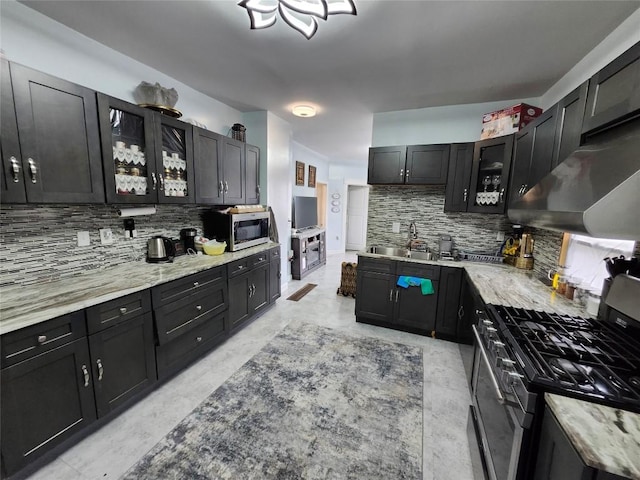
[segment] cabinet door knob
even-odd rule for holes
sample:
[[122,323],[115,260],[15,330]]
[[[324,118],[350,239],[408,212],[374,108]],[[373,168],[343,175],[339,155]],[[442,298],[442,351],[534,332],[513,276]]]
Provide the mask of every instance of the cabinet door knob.
[[45,343],[47,340],[47,336],[45,335],[41,335],[37,337],[37,340],[40,345],[41,344]]
[[463,193],[463,201],[466,202],[468,197],[468,189],[466,188],[464,188]]
[[32,183],[36,184],[37,182],[37,166],[35,162],[32,158],[28,158],[29,170],[30,170],[31,178]]
[[164,179],[162,175],[163,174],[158,173],[158,177],[160,185],[159,190],[162,191],[164,190]]
[[122,307],[119,309],[121,314],[123,315],[127,313],[127,309],[126,307]]
[[199,282],[195,281],[197,282],[193,282],[193,286],[196,287],[200,286],[199,285]]
[[218,183],[218,193],[220,197],[223,194],[224,190],[223,183],[221,179]]
[[406,170],[405,175],[406,178],[409,178],[410,171],[408,170]]
[[503,203],[504,200],[504,196],[505,190],[503,187],[500,191],[499,199],[500,203]]
[[245,268],[244,265],[238,265],[238,270],[241,270]]
[[20,165],[16,158],[17,157],[12,156],[10,157],[11,169],[14,184],[19,182]]
[[259,257],[258,260],[260,262],[261,262],[265,259],[263,257]]
[[196,305],[196,309],[197,311],[201,311],[202,310],[202,306],[200,305]]
[[464,314],[464,309],[462,305],[460,305],[458,312],[458,318],[461,319],[463,318]]
[[96,364],[97,362],[98,374],[98,381],[100,381],[102,380],[104,371],[101,359],[97,359]]
[[401,169],[400,172],[400,176],[403,177],[404,177],[404,169]]
[[151,173],[152,183],[152,189],[155,190],[156,190],[157,184],[157,180],[154,172]]
[[84,382],[84,387],[88,387],[90,378],[88,370],[86,366],[87,365],[82,365],[81,369],[83,374]]
[[225,179],[224,184],[225,188],[224,189],[224,193],[227,194],[229,190],[228,183]]
[[196,342],[200,342],[202,341],[202,337],[201,336],[197,336],[199,337],[196,337]]

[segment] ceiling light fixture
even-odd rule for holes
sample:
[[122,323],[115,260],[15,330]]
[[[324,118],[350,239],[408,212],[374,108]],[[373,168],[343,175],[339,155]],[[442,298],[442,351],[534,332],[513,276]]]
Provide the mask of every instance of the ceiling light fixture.
[[263,29],[275,25],[278,12],[286,23],[309,39],[316,33],[318,26],[318,19],[327,20],[329,15],[340,14],[346,14],[357,15],[356,7],[353,0],[241,0],[238,5],[246,9],[249,15],[251,23],[251,29]]
[[306,118],[312,117],[316,115],[316,110],[313,106],[305,105],[295,105],[292,109],[292,113],[296,116]]

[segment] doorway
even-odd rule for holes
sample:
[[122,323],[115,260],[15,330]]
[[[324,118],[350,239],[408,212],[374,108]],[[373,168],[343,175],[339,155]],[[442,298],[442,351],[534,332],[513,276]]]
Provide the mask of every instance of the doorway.
[[357,251],[364,250],[366,246],[367,218],[368,210],[368,201],[369,187],[365,185],[348,185],[347,198],[345,249],[347,251]]
[[327,192],[328,188],[326,183],[317,182],[316,185],[317,209],[318,225],[321,228],[326,228],[327,222]]

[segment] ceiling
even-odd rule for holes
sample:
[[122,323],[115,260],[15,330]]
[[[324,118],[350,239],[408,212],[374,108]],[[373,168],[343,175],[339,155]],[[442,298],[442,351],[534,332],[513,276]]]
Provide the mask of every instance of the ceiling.
[[[20,2],[126,55],[148,65],[240,111],[268,110],[291,124],[294,140],[326,157],[331,162],[366,162],[374,113],[435,106],[507,100],[540,96],[640,6],[639,1],[485,1],[355,0],[358,15],[333,15],[319,22],[318,32],[309,41],[278,18],[275,25],[263,30],[251,30],[248,12],[234,0],[175,0],[155,1],[111,0],[31,1]],[[290,106],[298,101],[318,106],[319,114],[313,118],[299,119],[290,114]],[[279,0],[261,0],[269,4]]]

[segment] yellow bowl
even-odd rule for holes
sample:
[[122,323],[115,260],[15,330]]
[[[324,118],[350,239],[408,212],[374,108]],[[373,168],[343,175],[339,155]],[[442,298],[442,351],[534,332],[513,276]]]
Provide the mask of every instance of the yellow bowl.
[[219,255],[224,253],[226,246],[226,242],[219,243],[215,243],[207,242],[202,245],[205,254],[210,255]]

